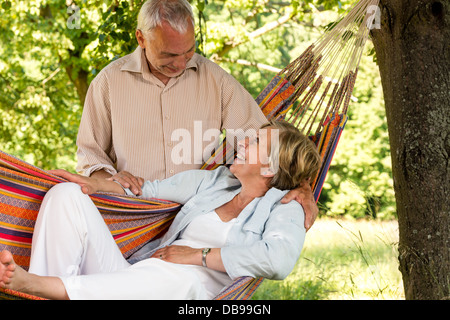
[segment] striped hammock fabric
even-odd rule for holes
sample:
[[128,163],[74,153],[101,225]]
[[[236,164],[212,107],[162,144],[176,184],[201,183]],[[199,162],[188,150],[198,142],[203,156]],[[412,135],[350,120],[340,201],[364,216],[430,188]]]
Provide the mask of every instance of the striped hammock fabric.
[[[47,191],[56,184],[64,181],[64,180],[6,153],[0,151],[0,251],[6,249],[12,252],[16,263],[24,269],[28,270],[31,252],[31,244],[35,221],[42,201]],[[167,230],[176,214],[181,206],[177,203],[158,199],[142,199],[131,196],[122,196],[113,194],[99,193],[90,196],[100,212],[125,258],[129,257],[146,243],[160,236]],[[249,277],[243,277],[238,279],[231,285],[223,290],[216,298],[225,300],[244,299],[249,299],[262,280]],[[7,299],[29,299],[34,300],[42,298],[11,290],[0,289],[0,298]]]

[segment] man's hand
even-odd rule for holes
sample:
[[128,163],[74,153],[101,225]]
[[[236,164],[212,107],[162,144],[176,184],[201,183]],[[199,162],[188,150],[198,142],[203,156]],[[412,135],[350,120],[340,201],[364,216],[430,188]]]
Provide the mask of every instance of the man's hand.
[[310,229],[314,223],[314,222],[317,217],[319,210],[317,206],[310,186],[308,181],[306,181],[301,184],[299,188],[292,190],[284,196],[280,203],[287,203],[293,200],[295,200],[302,205],[305,213],[305,223],[304,223],[306,231]]
[[140,177],[137,177],[126,171],[121,171],[111,177],[110,180],[116,181],[120,183],[123,187],[128,188],[137,196],[142,194],[142,187],[144,183],[144,179]]
[[63,178],[69,181],[77,184],[81,186],[82,192],[86,194],[92,194],[101,191],[102,185],[100,180],[95,178],[83,176],[82,175],[74,174],[62,169],[57,169],[55,170],[49,170],[49,172],[55,175]]
[[94,193],[101,192],[108,192],[121,194],[125,193],[123,189],[116,183],[103,178],[95,177],[88,177],[77,174],[71,173],[65,170],[59,169],[54,170],[50,170],[49,172],[55,175],[63,178],[70,182],[76,183],[81,186],[82,192],[89,195]]

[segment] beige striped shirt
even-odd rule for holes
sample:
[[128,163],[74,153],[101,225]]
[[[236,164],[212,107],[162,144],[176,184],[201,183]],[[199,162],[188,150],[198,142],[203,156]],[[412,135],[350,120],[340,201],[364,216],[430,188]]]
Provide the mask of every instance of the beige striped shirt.
[[200,168],[206,155],[217,143],[217,137],[221,129],[255,129],[267,121],[253,98],[234,78],[214,63],[196,53],[188,63],[185,72],[177,77],[173,78],[165,85],[150,72],[143,50],[139,46],[134,52],[111,63],[101,71],[91,83],[87,94],[77,139],[78,172],[89,176],[92,172],[103,169],[112,174],[124,170],[148,180],[163,179],[181,171]]

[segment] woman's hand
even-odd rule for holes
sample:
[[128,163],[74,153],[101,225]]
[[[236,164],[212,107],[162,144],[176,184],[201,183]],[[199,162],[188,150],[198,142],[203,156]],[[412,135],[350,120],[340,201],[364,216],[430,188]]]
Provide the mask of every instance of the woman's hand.
[[160,259],[169,262],[180,264],[198,265],[202,265],[202,249],[197,249],[186,246],[171,245],[157,250],[151,257]]
[[78,174],[74,174],[62,169],[57,169],[55,170],[49,170],[50,173],[63,178],[70,182],[76,183],[81,186],[82,192],[86,194],[91,194],[99,192],[109,192],[123,194],[125,193],[121,186],[114,182],[103,179],[83,176]]

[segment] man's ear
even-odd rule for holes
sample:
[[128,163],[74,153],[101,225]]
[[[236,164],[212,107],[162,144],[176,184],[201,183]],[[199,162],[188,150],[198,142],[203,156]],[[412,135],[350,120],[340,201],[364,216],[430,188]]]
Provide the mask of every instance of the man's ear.
[[135,33],[137,41],[138,41],[140,47],[144,49],[145,49],[145,38],[141,30],[137,29]]

